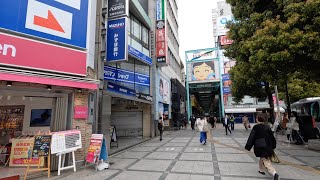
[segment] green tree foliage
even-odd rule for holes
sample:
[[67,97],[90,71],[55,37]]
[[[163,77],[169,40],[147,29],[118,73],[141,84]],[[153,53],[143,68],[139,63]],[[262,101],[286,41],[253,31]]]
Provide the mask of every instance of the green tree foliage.
[[[258,82],[269,82],[272,84],[279,84],[288,79],[297,72],[304,74],[309,78],[316,81],[320,80],[320,57],[320,0],[226,0],[232,7],[232,11],[234,15],[235,21],[228,24],[230,30],[228,34],[229,38],[235,42],[226,48],[226,56],[235,59],[237,62],[236,66],[231,70],[231,79],[233,82],[232,94],[238,99],[244,95],[251,95],[256,96],[257,92],[261,92],[261,88],[259,89],[251,88]],[[315,83],[310,80],[311,85]]]

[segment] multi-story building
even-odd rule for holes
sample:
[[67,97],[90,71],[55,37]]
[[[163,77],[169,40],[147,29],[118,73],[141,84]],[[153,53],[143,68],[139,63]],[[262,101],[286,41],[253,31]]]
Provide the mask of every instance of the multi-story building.
[[163,117],[166,126],[170,126],[171,127],[179,125],[179,121],[185,116],[185,101],[186,97],[185,88],[185,84],[184,65],[179,55],[179,49],[180,43],[178,30],[179,26],[178,19],[178,8],[176,0],[156,0],[156,16],[155,18],[157,26],[156,35],[156,53],[155,53],[157,61],[155,85],[155,94],[156,98],[154,106],[154,119],[158,121],[159,117]]

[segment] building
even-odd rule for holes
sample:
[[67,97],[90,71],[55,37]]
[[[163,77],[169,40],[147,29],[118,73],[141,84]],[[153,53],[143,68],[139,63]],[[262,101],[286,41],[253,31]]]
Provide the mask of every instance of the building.
[[152,52],[151,35],[155,28],[152,23],[151,15],[155,6],[152,2],[145,0],[126,0],[120,1],[110,0],[102,2],[100,10],[102,10],[99,20],[99,26],[100,34],[98,42],[100,54],[96,57],[101,59],[100,68],[101,72],[100,76],[102,93],[100,95],[100,112],[97,126],[98,132],[104,134],[108,137],[107,141],[110,142],[112,132],[116,132],[117,138],[111,140],[135,139],[127,143],[136,142],[152,136],[151,130],[152,110],[153,99],[152,94],[152,86],[153,80],[152,65],[154,64],[151,53]]
[[[0,144],[8,144],[9,140],[13,138],[41,133],[74,129],[80,129],[82,138],[82,148],[76,151],[76,161],[83,162],[85,157],[95,117],[95,98],[99,84],[96,74],[97,70],[94,56],[95,40],[95,33],[96,1],[80,0],[75,3],[43,1],[18,1],[5,0],[1,2],[0,13],[0,61]],[[51,165],[53,169],[57,168],[57,162],[54,157]],[[41,7],[41,12],[35,7]],[[51,20],[51,24],[46,22]]]
[[155,71],[156,75],[155,81],[156,83],[154,95],[156,97],[154,107],[154,119],[157,120],[162,116],[166,126],[173,127],[173,126],[178,127],[181,120],[185,114],[185,98],[186,100],[184,65],[179,55],[179,49],[180,43],[178,30],[179,26],[178,19],[178,8],[176,0],[156,0],[156,15],[155,19],[156,23],[156,56],[157,62]]

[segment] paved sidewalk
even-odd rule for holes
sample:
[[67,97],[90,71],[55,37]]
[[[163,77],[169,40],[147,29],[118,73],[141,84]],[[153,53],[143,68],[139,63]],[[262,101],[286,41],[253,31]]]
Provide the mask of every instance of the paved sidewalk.
[[[199,142],[199,134],[197,131],[185,130],[166,132],[162,141],[156,138],[117,154],[112,155],[109,160],[111,165],[110,169],[98,172],[91,168],[83,169],[75,173],[71,172],[65,172],[59,177],[55,176],[50,179],[76,180],[78,179],[89,180],[142,180],[175,180],[179,179],[184,180],[249,180],[273,179],[269,174],[263,176],[258,173],[258,160],[253,153],[243,149],[250,131],[245,131],[242,125],[236,125],[236,128],[232,135],[226,135],[220,123],[216,129],[213,129],[207,145],[201,145]],[[283,162],[279,164],[274,165],[280,175],[281,179],[287,180],[292,179],[309,179],[314,180],[319,179],[320,175],[319,166],[320,152],[312,151],[303,146],[290,145],[279,139],[277,152]]]

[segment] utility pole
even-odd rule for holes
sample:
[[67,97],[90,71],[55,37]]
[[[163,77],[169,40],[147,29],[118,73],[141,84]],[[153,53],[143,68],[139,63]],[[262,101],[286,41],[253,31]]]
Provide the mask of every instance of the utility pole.
[[286,94],[287,108],[289,118],[291,115],[291,110],[290,99],[288,89],[288,82],[286,78],[285,87]]

